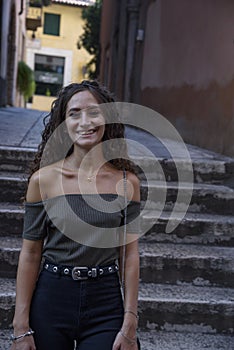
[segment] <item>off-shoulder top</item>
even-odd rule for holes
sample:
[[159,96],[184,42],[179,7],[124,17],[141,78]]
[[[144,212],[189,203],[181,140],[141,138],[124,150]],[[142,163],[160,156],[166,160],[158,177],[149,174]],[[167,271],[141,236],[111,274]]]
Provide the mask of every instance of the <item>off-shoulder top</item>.
[[[103,266],[108,264],[119,258],[119,244],[121,227],[124,223],[124,197],[116,194],[107,193],[105,194],[67,194],[58,196],[39,202],[32,203],[28,202],[25,203],[25,214],[24,221],[23,238],[30,240],[44,240],[43,257],[57,264],[73,266]],[[128,201],[127,210],[127,233],[139,233],[139,226],[140,201]]]

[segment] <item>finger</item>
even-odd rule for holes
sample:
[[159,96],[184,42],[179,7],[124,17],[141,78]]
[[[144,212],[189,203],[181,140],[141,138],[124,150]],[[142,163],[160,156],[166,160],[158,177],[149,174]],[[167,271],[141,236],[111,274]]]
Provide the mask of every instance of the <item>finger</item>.
[[114,342],[112,349],[113,350],[120,350],[121,349],[120,344],[119,338],[119,334],[117,334],[117,335]]
[[116,343],[114,343],[112,349],[113,350],[120,350],[120,344]]

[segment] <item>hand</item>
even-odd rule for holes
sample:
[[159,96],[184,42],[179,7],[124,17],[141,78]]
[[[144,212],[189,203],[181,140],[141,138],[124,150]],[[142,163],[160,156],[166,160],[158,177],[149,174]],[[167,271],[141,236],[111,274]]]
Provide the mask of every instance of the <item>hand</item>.
[[112,350],[138,350],[138,347],[137,342],[131,343],[119,332],[116,337],[113,345]]
[[36,346],[35,345],[33,336],[31,335],[32,336],[28,336],[14,342],[12,344],[10,348],[10,350],[36,350]]

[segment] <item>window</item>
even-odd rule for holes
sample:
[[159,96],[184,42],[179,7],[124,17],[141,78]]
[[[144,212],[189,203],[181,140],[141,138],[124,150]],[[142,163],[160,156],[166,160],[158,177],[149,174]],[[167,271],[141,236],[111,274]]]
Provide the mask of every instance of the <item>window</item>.
[[63,85],[64,68],[65,58],[61,57],[43,55],[35,54],[35,67],[34,69],[35,73],[36,89],[35,94],[37,95],[52,96],[56,96],[59,91]]
[[60,15],[55,14],[45,13],[44,16],[44,32],[42,33],[50,35],[59,36],[60,34]]

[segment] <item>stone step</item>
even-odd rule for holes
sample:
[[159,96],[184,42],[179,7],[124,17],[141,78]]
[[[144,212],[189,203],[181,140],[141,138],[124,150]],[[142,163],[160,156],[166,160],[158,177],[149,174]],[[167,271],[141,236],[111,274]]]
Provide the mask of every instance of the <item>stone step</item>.
[[12,236],[16,235],[20,235],[22,234],[23,226],[23,220],[24,212],[23,203],[22,205],[18,205],[10,203],[0,203],[0,237],[2,236],[6,236],[10,235]]
[[[234,289],[210,287],[212,288],[183,285],[182,286],[140,283],[139,300],[139,326],[141,330],[152,330],[190,332],[198,332],[210,334],[218,333],[233,334],[234,300]],[[10,328],[12,321],[14,312],[15,290],[15,280],[11,279],[0,279],[0,328]]]
[[23,197],[25,196],[26,192],[27,181],[26,176],[9,176],[1,175],[0,178],[0,202],[6,202],[19,203],[21,202]]
[[8,328],[12,326],[13,317],[14,315],[15,295],[15,279],[0,278],[0,329]]
[[[211,334],[192,333],[168,332],[150,330],[152,331],[144,331],[140,329],[138,331],[138,335],[141,342],[141,350],[205,350],[233,350],[234,337],[232,336],[216,334],[215,335]],[[0,350],[4,350],[9,349],[11,344],[10,337],[12,333],[12,329],[2,329],[0,332]]]
[[[202,183],[225,184],[228,186],[233,187],[234,185],[234,159],[227,157],[221,156],[218,158],[211,157],[207,157],[196,159],[192,159],[192,163],[194,182],[197,183]],[[132,158],[135,163],[139,165],[146,175],[145,176],[142,172],[140,176],[143,181],[145,178],[155,180],[178,181],[178,168],[184,178],[190,178],[191,173],[190,168],[190,164],[186,161],[184,159],[180,158],[174,160],[169,158],[143,157],[133,156]],[[155,166],[158,170],[158,163],[160,164],[162,171],[155,171]]]
[[[180,183],[179,194],[180,192],[180,196],[177,200],[178,190],[178,184],[173,182],[166,183],[154,181],[150,181],[147,185],[144,181],[141,185],[141,190],[142,206],[146,205],[146,209],[160,209],[167,211],[171,211],[176,203],[177,207],[176,208],[177,211],[183,211],[209,213],[215,214],[230,215],[234,212],[234,190],[226,186],[203,184],[194,184],[194,188],[192,190],[192,184]],[[27,177],[24,175],[13,176],[8,174],[2,174],[0,177],[0,202],[6,202],[19,203],[25,195],[27,184]]]
[[[163,243],[177,243],[200,244],[208,244],[224,246],[234,246],[234,216],[229,216],[191,213],[187,213],[182,221],[178,219],[177,221],[179,225],[176,227],[172,233],[165,233],[165,229],[169,218],[170,213],[167,212],[159,213],[155,210],[145,210],[142,214],[142,232],[145,233],[145,227],[147,228],[147,232],[141,238],[142,241]],[[24,212],[23,205],[18,205],[11,203],[0,203],[0,236],[19,235],[21,237],[23,225],[23,218]]]
[[[177,205],[176,210],[179,211],[183,211],[207,213],[227,215],[230,215],[234,213],[234,190],[227,186],[207,184],[196,184],[182,183],[155,181],[149,181],[147,185],[146,181],[141,183],[141,192],[142,204],[146,205],[145,209],[163,209],[167,211],[172,211],[175,204]],[[179,199],[177,197],[179,192]]]
[[[198,244],[207,244],[225,246],[234,246],[234,216],[215,215],[196,213],[187,213],[182,220],[179,217],[179,212],[177,218],[170,219],[170,213],[165,212],[161,213],[155,210],[148,211],[144,211],[142,214],[141,224],[142,234],[141,241],[164,243],[175,243]],[[171,233],[166,233],[166,225],[171,221],[177,225]]]
[[22,243],[22,239],[18,238],[6,237],[1,237],[0,240],[0,277],[11,278],[15,278],[16,276],[18,262],[19,254],[21,247]]
[[[214,154],[215,153],[210,152],[211,156],[206,150],[205,157],[203,153],[196,158],[196,153],[200,153],[192,147],[189,151],[192,156],[192,160],[194,173],[194,181],[200,183],[200,182],[215,183],[219,184],[224,183],[233,187],[234,185],[234,159],[232,158]],[[130,155],[134,162],[140,166],[142,170],[140,177],[144,180],[143,170],[147,175],[147,179],[161,180],[165,178],[168,181],[178,181],[178,174],[177,169],[179,168],[186,178],[186,173],[190,168],[190,164],[189,164],[181,158],[174,160],[170,158],[143,156],[136,156],[133,151],[133,155],[130,151]],[[0,146],[0,171],[23,172],[28,171],[30,163],[33,159],[36,149],[32,148]],[[159,163],[162,168],[161,173],[155,171],[155,163]]]
[[140,331],[139,333],[139,337],[141,340],[142,350],[206,350],[232,350],[233,348],[234,336],[216,335],[194,333],[187,332],[185,333],[173,332],[151,331],[146,332]]
[[140,330],[138,332],[142,350],[233,350],[234,336],[217,334],[205,334],[189,332],[175,332],[157,331],[153,330],[149,331],[144,331]]
[[[174,244],[140,243],[139,247],[140,255],[140,267],[141,279],[143,282],[158,283],[169,283],[179,285],[185,283],[197,286],[217,286],[234,287],[234,248],[208,246],[192,245]],[[0,277],[14,278],[16,275],[19,253],[21,248],[22,238],[5,237],[0,239]]]
[[0,146],[0,171],[14,172],[18,173],[19,172],[27,172],[33,159],[35,154],[36,150],[35,148],[11,147],[7,146]]
[[185,332],[191,331],[194,329],[203,333],[215,333],[234,334],[234,289],[227,288],[205,287],[186,285],[179,286],[173,285],[167,285],[150,283],[150,284],[141,283],[139,297],[139,316],[140,314],[139,325],[141,329],[149,329],[173,331],[177,330]]
[[234,288],[234,248],[194,245],[151,243],[140,243],[139,247],[140,255],[140,274],[142,282],[153,283],[165,283],[181,285],[185,283],[194,285],[195,286],[214,286]]

